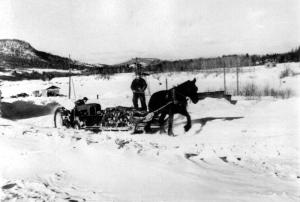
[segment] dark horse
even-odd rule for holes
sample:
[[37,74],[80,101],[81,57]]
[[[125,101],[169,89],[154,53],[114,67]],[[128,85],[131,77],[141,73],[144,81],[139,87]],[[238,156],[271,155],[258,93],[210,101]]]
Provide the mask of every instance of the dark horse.
[[[159,119],[160,129],[161,132],[165,132],[164,127],[164,121],[167,113],[169,117],[168,126],[168,135],[174,135],[172,130],[173,124],[173,120],[174,114],[179,113],[187,118],[187,123],[184,127],[185,131],[188,131],[191,127],[191,118],[187,110],[187,98],[191,99],[193,103],[198,103],[198,98],[197,93],[198,89],[196,85],[196,79],[191,81],[189,80],[173,88],[168,90],[158,91],[152,95],[149,101],[148,107],[150,112],[155,112],[154,115],[160,115]],[[145,132],[150,131],[150,127],[152,123],[152,120],[145,125]]]

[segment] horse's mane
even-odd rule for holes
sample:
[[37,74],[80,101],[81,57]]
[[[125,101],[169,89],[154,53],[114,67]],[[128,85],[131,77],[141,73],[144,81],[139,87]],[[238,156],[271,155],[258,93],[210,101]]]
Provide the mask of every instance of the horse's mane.
[[174,87],[176,89],[181,89],[186,86],[189,81],[189,80],[186,81]]

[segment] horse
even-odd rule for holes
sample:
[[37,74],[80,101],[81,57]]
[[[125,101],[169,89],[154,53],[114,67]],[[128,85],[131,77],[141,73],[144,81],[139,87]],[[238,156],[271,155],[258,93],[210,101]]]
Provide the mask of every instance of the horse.
[[[156,117],[160,114],[159,120],[160,132],[163,133],[165,132],[164,128],[164,124],[166,115],[168,115],[168,135],[174,136],[173,130],[173,122],[174,114],[178,113],[186,117],[187,121],[186,125],[183,127],[186,132],[191,128],[191,118],[187,110],[187,98],[190,98],[195,105],[198,101],[198,97],[197,93],[198,89],[196,85],[196,77],[191,81],[189,80],[179,85],[168,90],[164,90],[156,92],[151,96],[148,104],[149,112],[154,112]],[[147,123],[144,128],[146,132],[151,131],[151,124],[153,123],[153,119]]]

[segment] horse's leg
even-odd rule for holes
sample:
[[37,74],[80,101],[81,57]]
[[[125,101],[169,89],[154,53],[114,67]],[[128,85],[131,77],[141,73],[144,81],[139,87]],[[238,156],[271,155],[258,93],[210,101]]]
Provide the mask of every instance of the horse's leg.
[[185,109],[181,111],[181,114],[185,116],[187,120],[187,122],[185,126],[184,127],[186,133],[189,129],[190,129],[192,124],[191,123],[191,118],[187,110]]
[[161,133],[165,133],[166,132],[164,128],[164,121],[167,114],[166,113],[162,113],[160,117],[159,118],[160,132]]
[[169,111],[168,129],[168,135],[170,136],[174,136],[173,129],[173,122],[174,114],[171,108]]
[[151,128],[152,120],[148,121],[150,122],[147,122],[144,128],[144,129],[146,133],[151,132]]

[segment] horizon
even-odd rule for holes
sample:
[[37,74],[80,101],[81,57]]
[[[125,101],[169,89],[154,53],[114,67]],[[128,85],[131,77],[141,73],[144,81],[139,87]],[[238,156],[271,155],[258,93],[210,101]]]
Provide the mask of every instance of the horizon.
[[[300,44],[297,46],[296,46],[293,48],[292,49],[281,52],[271,52],[258,54],[254,53],[253,54],[245,53],[241,53],[225,54],[213,56],[210,56],[206,57],[200,56],[192,58],[188,58],[176,59],[178,58],[170,59],[159,58],[145,57],[138,57],[128,58],[121,62],[112,64],[98,63],[91,63],[88,61],[83,61],[72,58],[71,54],[70,57],[73,60],[77,60],[78,62],[82,62],[92,64],[112,65],[117,65],[128,62],[129,61],[136,58],[139,59],[154,59],[172,61],[181,60],[200,59],[200,58],[205,59],[216,58],[225,56],[238,55],[247,55],[245,54],[254,55],[261,55],[259,56],[270,54],[268,55],[277,54],[281,54],[289,52],[295,49],[300,48]],[[15,40],[22,41],[28,43],[35,49],[39,51],[45,52],[49,54],[56,55],[55,53],[49,52],[43,50],[39,50],[34,47],[30,42],[20,39],[12,38],[14,39],[7,39],[9,38],[4,39],[2,38],[1,40]],[[68,56],[58,55],[57,56],[68,58]]]
[[[297,47],[297,44],[295,47],[285,51],[279,52],[268,52],[259,54],[257,53],[250,53],[252,54],[246,53],[240,53],[224,54],[212,56],[202,57],[204,56],[198,56],[191,58],[179,58],[181,59],[176,58],[170,59],[160,58],[146,57],[148,56],[142,57],[136,57],[128,58],[124,60],[117,63],[110,64],[102,63],[97,63],[99,62],[94,63],[87,61],[83,61],[79,59],[74,58],[73,59],[71,54],[70,59],[78,61],[78,62],[82,62],[90,64],[94,64],[111,65],[117,65],[128,62],[129,61],[136,58],[141,59],[139,58],[146,59],[154,59],[172,61],[181,60],[200,59],[200,58],[205,59],[216,58],[225,56],[236,55],[247,55],[245,54],[254,55],[265,55],[269,54],[270,55],[275,54],[279,54],[286,53],[298,48],[299,46],[300,48],[300,43]],[[50,54],[59,56],[63,57],[68,58],[69,56],[61,55],[55,53],[49,52],[42,50],[36,49],[30,42],[20,39],[13,38],[11,39],[5,38],[7,39],[2,38],[1,40],[16,40],[23,41],[28,43],[35,49],[39,51],[45,52]]]
[[72,59],[87,63],[118,64],[133,58],[155,58],[165,60],[174,60],[219,57],[223,55],[242,54],[257,55],[287,52],[299,46],[300,42],[300,14],[296,11],[300,10],[300,2],[296,0],[283,1],[277,0],[254,0],[250,2],[234,0],[229,1],[211,0],[198,1],[168,0],[162,2],[157,0],[140,1],[134,0],[123,1],[119,0],[108,1],[104,0],[95,0],[87,2],[64,0],[58,1],[10,0],[3,0],[0,4],[0,18],[5,20],[0,21],[0,26],[6,28],[0,30],[0,38],[22,40],[31,44],[35,49],[57,55],[66,57],[70,54]]

